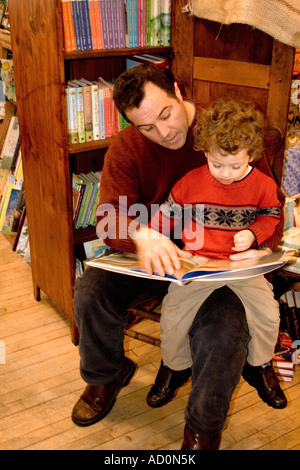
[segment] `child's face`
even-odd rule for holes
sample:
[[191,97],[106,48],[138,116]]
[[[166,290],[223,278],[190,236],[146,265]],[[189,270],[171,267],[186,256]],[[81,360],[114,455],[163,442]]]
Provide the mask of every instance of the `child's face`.
[[211,148],[206,154],[209,169],[213,177],[219,181],[220,183],[228,185],[243,178],[246,175],[249,163],[252,159],[248,154],[247,150],[245,149],[240,150],[236,155],[229,154],[224,156],[219,152],[217,148]]

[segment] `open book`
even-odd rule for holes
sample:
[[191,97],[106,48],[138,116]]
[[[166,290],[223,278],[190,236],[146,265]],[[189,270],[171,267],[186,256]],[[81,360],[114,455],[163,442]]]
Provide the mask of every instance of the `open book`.
[[198,256],[194,256],[188,259],[181,259],[181,268],[172,275],[167,274],[163,277],[154,273],[150,275],[143,271],[140,266],[136,254],[117,252],[88,261],[86,264],[106,270],[138,277],[160,280],[171,281],[181,285],[194,281],[232,280],[252,277],[265,274],[279,268],[288,262],[290,258],[290,252],[275,253],[256,259],[249,258],[241,261],[235,261],[215,259],[210,259]]

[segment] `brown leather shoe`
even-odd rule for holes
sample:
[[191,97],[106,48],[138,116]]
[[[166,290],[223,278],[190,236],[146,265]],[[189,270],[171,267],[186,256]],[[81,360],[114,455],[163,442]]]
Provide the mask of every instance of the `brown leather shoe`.
[[251,386],[255,387],[261,399],[270,406],[277,409],[281,409],[287,407],[287,400],[282,389],[279,384],[279,381],[276,375],[271,362],[264,366],[251,366],[250,364],[246,363],[243,369],[242,376]]
[[211,436],[200,434],[194,432],[185,424],[184,434],[184,438],[181,450],[219,450],[220,443],[221,437],[221,433]]
[[155,383],[151,388],[147,396],[146,401],[149,406],[154,408],[162,406],[168,402],[172,399],[177,389],[181,386],[188,380],[191,375],[191,370],[190,368],[179,371],[175,371],[166,366],[162,362],[156,378]]
[[132,360],[125,358],[122,370],[118,378],[108,384],[95,386],[91,385],[87,386],[83,394],[75,406],[72,413],[72,421],[79,426],[88,426],[97,422],[104,418],[112,408],[116,400],[117,395],[120,389],[128,384],[135,372],[136,366]]

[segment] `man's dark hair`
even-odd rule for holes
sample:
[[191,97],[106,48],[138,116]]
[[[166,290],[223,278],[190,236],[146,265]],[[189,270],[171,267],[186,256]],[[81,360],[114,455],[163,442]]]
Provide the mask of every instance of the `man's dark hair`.
[[168,69],[163,69],[157,66],[151,65],[144,65],[142,64],[127,70],[122,73],[117,79],[114,86],[114,100],[120,113],[127,119],[125,111],[134,108],[138,108],[144,97],[144,85],[149,82],[151,82],[160,88],[166,91],[166,93],[172,97],[176,98],[174,85],[175,81],[173,76]]

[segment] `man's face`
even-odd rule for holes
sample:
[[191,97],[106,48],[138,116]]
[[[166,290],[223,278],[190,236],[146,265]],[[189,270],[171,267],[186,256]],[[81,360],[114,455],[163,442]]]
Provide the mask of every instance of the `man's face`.
[[126,115],[133,125],[146,137],[150,140],[164,147],[174,150],[181,148],[185,144],[189,125],[186,111],[182,97],[176,83],[175,90],[177,99],[171,97],[163,90],[151,82],[147,82],[144,87],[145,93],[145,97],[141,102],[139,108],[134,108],[126,111]]

